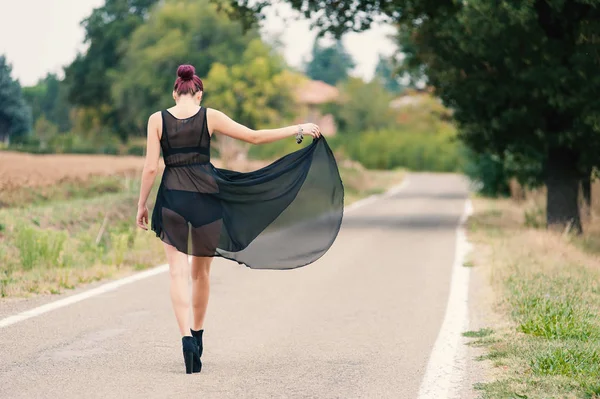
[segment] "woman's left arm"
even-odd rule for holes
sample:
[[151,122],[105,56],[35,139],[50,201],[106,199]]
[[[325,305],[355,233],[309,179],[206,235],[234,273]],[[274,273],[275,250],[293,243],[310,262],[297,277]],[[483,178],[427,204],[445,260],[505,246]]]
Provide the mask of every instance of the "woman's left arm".
[[145,163],[142,174],[140,193],[138,203],[138,209],[136,219],[137,226],[147,231],[148,217],[148,210],[146,203],[155,180],[158,169],[158,163],[160,155],[160,144],[159,129],[161,125],[161,114],[157,112],[149,117],[147,131],[147,143]]

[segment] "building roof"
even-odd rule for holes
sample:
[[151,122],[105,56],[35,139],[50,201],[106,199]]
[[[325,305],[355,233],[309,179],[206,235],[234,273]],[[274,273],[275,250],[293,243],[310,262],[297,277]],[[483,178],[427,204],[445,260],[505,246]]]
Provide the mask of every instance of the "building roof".
[[405,95],[398,97],[394,99],[390,102],[390,107],[396,109],[405,107],[410,106],[414,106],[418,105],[425,99],[424,95],[420,94],[414,95]]
[[321,104],[334,101],[339,97],[339,91],[337,88],[322,81],[306,79],[300,86],[296,92],[296,100],[301,104]]

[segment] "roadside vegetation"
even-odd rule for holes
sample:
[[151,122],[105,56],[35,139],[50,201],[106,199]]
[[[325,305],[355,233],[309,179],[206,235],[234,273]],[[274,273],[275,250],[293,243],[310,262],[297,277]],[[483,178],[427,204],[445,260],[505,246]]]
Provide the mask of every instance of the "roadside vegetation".
[[[137,228],[134,220],[139,187],[139,173],[117,174],[104,176],[92,176],[71,181],[67,178],[46,187],[41,180],[37,186],[17,186],[12,190],[2,190],[0,200],[4,204],[0,209],[0,297],[20,297],[38,294],[57,294],[87,283],[124,275],[163,263],[165,258],[161,244],[154,234]],[[369,171],[352,162],[342,162],[340,169],[345,186],[347,204],[367,195],[382,192],[401,181],[403,171]],[[267,162],[234,165],[240,170],[259,167]],[[94,163],[94,156],[88,156],[88,163]],[[150,197],[152,201],[159,179]]]
[[491,378],[474,386],[484,398],[600,398],[600,288],[600,222],[593,218],[585,227],[585,235],[581,236],[549,232],[544,229],[543,194],[528,194],[527,200],[518,203],[511,199],[475,199],[475,213],[468,222],[469,239],[476,245],[470,262],[474,267],[474,272],[483,274],[481,281],[488,281],[492,290],[494,322],[482,330],[465,333],[472,345],[483,347],[487,353],[477,360],[491,367]]

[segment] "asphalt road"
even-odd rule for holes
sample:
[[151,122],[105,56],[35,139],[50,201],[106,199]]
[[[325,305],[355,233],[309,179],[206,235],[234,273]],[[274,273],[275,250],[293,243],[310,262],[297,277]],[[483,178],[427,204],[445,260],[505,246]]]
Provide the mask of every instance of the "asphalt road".
[[201,374],[185,375],[181,351],[181,341],[169,300],[168,275],[164,273],[0,329],[0,398],[416,398],[432,347],[444,316],[455,247],[455,230],[464,206],[467,190],[466,181],[455,175],[413,174],[405,189],[390,197],[381,199],[347,213],[339,237],[329,252],[316,263],[300,269],[285,271],[257,271],[217,258],[213,264],[211,297],[205,329],[204,367]]

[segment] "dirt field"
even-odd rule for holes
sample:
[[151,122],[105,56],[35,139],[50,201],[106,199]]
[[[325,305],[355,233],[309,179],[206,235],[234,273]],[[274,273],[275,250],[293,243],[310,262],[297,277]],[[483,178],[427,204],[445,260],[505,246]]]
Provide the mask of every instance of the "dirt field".
[[[0,152],[0,191],[18,188],[46,186],[67,181],[85,180],[90,176],[104,176],[124,174],[136,174],[141,172],[145,158],[137,156],[84,155],[68,154],[46,155],[37,155],[14,152]],[[230,168],[236,170],[244,171],[257,169],[265,165],[265,161],[246,161],[231,163]],[[221,161],[213,160],[214,166],[221,167]],[[161,160],[160,165],[162,169],[163,164]]]
[[38,155],[10,152],[0,152],[0,190],[8,190],[20,187],[31,187],[51,185],[68,180],[83,180],[92,175],[102,176],[126,173],[133,173],[141,171],[144,161],[144,157],[127,156],[81,155],[68,154],[60,155]]

